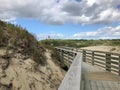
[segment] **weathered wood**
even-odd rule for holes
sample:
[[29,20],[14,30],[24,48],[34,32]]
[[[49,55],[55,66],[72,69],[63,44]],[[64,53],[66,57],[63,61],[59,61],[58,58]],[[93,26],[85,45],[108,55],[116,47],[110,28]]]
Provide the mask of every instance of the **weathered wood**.
[[93,62],[98,63],[103,65],[107,65],[103,62],[101,62],[96,60]]
[[80,88],[81,84],[81,68],[82,64],[81,66],[82,62],[82,54],[80,53],[78,53],[74,60],[67,73],[59,88],[58,90],[80,90],[81,86]]
[[100,67],[104,69],[105,69],[105,66],[101,64],[95,63],[95,65]]
[[96,56],[105,58],[106,57],[105,53],[104,55],[98,54],[95,53],[94,55]]
[[[65,64],[63,65],[65,65],[69,68],[77,53],[78,52],[70,51],[70,50],[73,50],[69,48],[70,49],[68,50],[67,50],[68,48],[66,47],[65,48],[59,47],[57,47],[56,48],[59,52],[61,62],[60,60],[60,62]],[[67,48],[67,49],[65,49],[66,48]]]
[[[85,50],[84,48],[83,53],[83,61],[86,62],[91,63],[93,65],[97,65],[105,69],[106,69],[106,71],[112,72],[116,72],[120,75],[120,60],[119,62],[120,55],[116,53],[105,52],[99,51]],[[105,65],[105,67],[102,66]],[[118,70],[119,72],[117,72]]]
[[95,59],[105,62],[105,58],[98,57],[94,56],[94,60]]
[[119,71],[118,75],[120,76],[120,55],[119,58]]
[[106,53],[106,71],[110,71],[111,73],[111,66],[110,68],[111,62],[111,57],[110,59],[111,55],[110,53]]
[[82,65],[83,65],[82,70],[83,75],[83,79],[85,82],[85,86],[84,84],[85,88],[84,90],[120,90],[120,82],[119,84],[120,80],[120,77],[111,73],[112,72],[107,72],[98,67],[90,65],[91,64],[87,64],[83,62]]
[[83,53],[83,61],[86,62],[86,51],[84,49],[82,53]]
[[110,56],[112,57],[110,58],[117,61],[119,58],[119,56],[117,57]]
[[66,49],[58,47],[54,47],[57,49],[58,49],[69,52],[73,53],[77,53],[77,52],[70,49]]

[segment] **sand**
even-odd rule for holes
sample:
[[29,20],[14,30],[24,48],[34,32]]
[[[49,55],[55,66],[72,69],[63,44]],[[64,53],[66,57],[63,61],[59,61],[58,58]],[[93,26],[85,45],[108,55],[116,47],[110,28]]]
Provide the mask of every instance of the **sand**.
[[104,46],[100,45],[102,46],[92,46],[81,48],[84,49],[93,50],[104,51],[111,52],[120,53],[120,46]]
[[[19,56],[19,54],[14,55],[9,62],[9,65],[7,61],[1,58],[0,59],[0,90],[57,90],[61,82],[64,77],[65,73],[63,72],[62,71],[60,67],[58,66],[53,62],[49,51],[47,49],[46,53],[47,61],[48,64],[44,66],[39,65],[37,68],[36,64],[33,60],[29,58],[25,60],[22,60]],[[4,50],[0,50],[0,54],[4,55]],[[4,65],[8,65],[4,70],[3,67]]]

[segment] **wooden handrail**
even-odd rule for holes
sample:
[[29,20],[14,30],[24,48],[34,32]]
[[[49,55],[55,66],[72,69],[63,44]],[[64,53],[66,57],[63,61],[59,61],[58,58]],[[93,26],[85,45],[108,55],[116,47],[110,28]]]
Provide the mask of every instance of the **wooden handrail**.
[[61,84],[58,90],[80,90],[81,86],[81,76],[82,64],[81,66],[82,62],[82,54],[80,53],[79,52],[73,61],[68,71]]

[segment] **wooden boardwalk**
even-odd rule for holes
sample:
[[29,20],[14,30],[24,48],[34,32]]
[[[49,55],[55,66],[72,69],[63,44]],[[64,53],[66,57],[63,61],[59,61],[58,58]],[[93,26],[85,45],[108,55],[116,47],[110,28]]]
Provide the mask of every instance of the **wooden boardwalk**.
[[119,76],[106,71],[98,67],[89,65],[89,64],[83,62],[82,69],[82,83],[81,88],[82,86],[82,90],[120,90],[120,78]]
[[[55,48],[57,49],[60,55],[60,57],[62,57],[63,62],[70,67],[63,81],[58,90],[120,90],[120,54],[113,53],[107,52],[98,51],[84,50],[78,50],[74,48],[68,47],[59,47]],[[74,60],[72,59],[75,58]]]

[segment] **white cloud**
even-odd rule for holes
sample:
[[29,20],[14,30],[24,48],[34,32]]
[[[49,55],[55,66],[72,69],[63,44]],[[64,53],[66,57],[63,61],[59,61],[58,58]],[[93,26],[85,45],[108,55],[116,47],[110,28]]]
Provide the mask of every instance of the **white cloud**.
[[87,0],[87,4],[90,6],[91,6],[96,3],[96,0]]
[[80,38],[87,39],[109,39],[114,38],[112,39],[120,38],[120,26],[116,26],[118,27],[106,27],[99,29],[96,31],[89,32],[85,32],[77,33],[73,35],[74,38],[78,38],[82,39]]
[[41,34],[37,35],[37,38],[40,40],[44,39],[48,39],[48,37],[52,39],[60,39],[64,38],[64,35],[60,33],[50,33],[48,34]]
[[77,0],[0,0],[0,19],[9,19],[9,20],[14,17],[17,18],[19,17],[30,18],[38,19],[50,24],[63,24],[68,22],[82,24],[86,24],[103,23],[108,23],[119,22],[120,20],[120,12],[119,8],[116,7],[119,5],[120,5],[120,0],[80,0],[78,3]]

